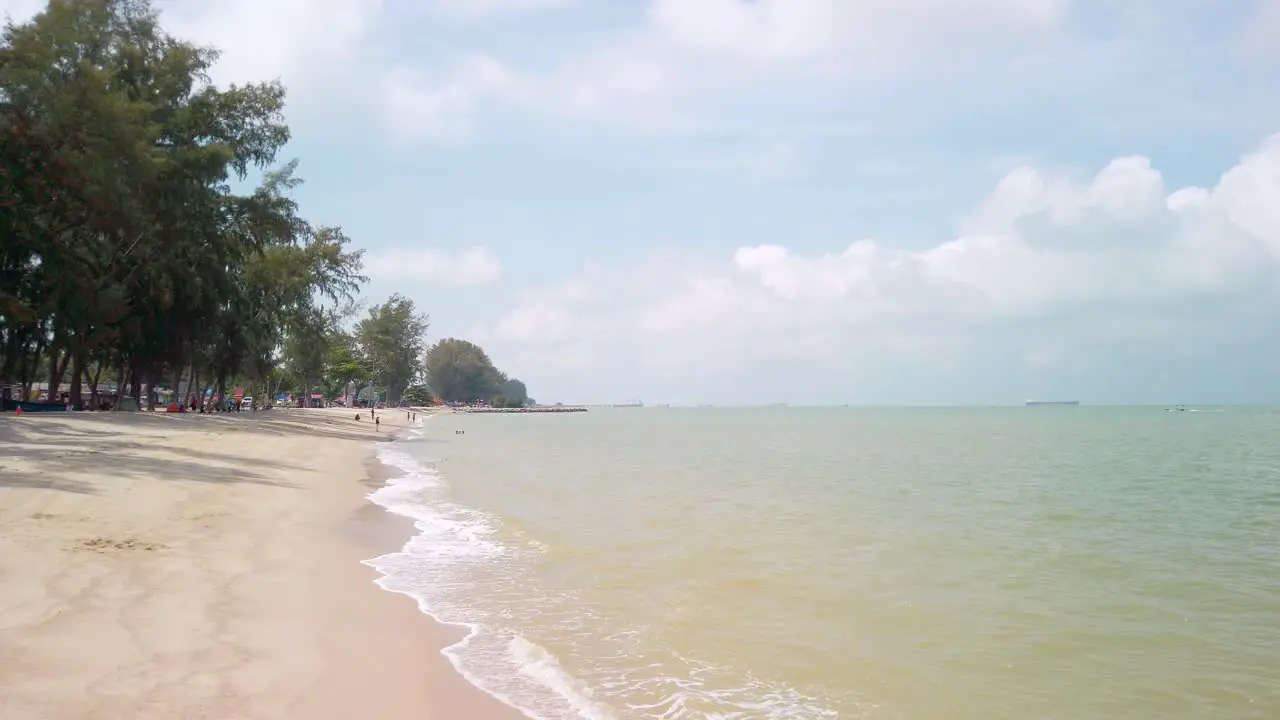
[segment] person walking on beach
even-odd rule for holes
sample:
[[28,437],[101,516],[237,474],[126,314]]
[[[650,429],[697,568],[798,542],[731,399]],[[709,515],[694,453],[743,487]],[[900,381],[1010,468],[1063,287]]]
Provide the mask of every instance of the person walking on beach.
[[380,431],[380,418],[375,418],[375,427],[376,431]]

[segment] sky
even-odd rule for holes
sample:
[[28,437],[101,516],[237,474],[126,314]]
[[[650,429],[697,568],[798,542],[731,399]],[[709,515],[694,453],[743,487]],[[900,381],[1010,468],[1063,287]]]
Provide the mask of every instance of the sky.
[[[1280,0],[318,0],[159,0],[169,31],[224,51],[212,79],[219,84],[280,79],[289,87],[293,139],[281,159],[300,158],[302,213],[314,222],[339,225],[367,252],[368,300],[404,293],[431,315],[432,339],[459,337],[477,342],[540,401],[574,403],[949,405],[1018,404],[1029,398],[1124,404],[1280,402]],[[0,0],[0,9],[21,20],[43,4],[35,0]]]

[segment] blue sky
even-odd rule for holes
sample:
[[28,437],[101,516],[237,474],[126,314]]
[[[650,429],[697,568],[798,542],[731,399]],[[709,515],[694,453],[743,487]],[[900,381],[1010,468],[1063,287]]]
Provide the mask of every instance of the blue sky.
[[[475,339],[542,401],[675,403],[1002,404],[1034,397],[1121,403],[1279,402],[1280,138],[1280,0],[1102,2],[1091,0],[240,0],[216,3],[158,1],[173,32],[223,48],[216,83],[281,77],[291,89],[292,145],[307,183],[298,193],[304,212],[317,222],[341,224],[368,252],[371,301],[402,291],[432,314],[433,336]],[[0,0],[0,6],[22,18],[35,0]]]

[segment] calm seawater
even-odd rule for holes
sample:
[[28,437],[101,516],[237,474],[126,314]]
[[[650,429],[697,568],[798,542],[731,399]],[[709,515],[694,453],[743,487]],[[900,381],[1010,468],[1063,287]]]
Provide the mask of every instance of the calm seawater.
[[411,439],[382,447],[383,459],[401,475],[374,499],[417,520],[420,534],[401,552],[369,562],[384,573],[384,586],[416,596],[428,613],[473,627],[473,636],[448,654],[472,681],[539,718],[869,718],[890,720],[1280,719],[1280,410],[1212,407],[1178,414],[1159,408],[987,408],[983,409],[614,409],[562,415],[442,415],[426,420]]

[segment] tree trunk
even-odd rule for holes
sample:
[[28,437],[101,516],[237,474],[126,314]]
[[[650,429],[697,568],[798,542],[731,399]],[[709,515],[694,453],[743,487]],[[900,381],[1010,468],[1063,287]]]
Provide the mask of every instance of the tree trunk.
[[185,368],[183,365],[176,365],[174,369],[173,379],[172,396],[171,402],[179,402],[181,396],[180,391],[182,382],[182,378]]
[[30,401],[32,397],[32,387],[35,383],[40,370],[40,360],[44,355],[48,340],[46,330],[43,324],[38,324],[36,331],[36,346],[30,354],[24,355],[23,396],[22,401]]
[[117,367],[116,378],[116,394],[115,401],[111,411],[119,411],[122,405],[121,401],[125,393],[126,371],[126,365],[123,358]]
[[47,401],[54,391],[56,387],[55,383],[60,383],[60,379],[57,375],[60,351],[56,344],[48,348],[47,368],[48,374],[46,378],[46,388],[44,400]]
[[3,363],[0,367],[0,382],[8,382],[14,379],[17,373],[17,366],[19,362],[19,354],[26,340],[27,332],[19,332],[15,329],[7,334]]
[[45,402],[53,401],[59,397],[60,386],[65,375],[67,363],[70,359],[70,353],[62,353],[60,346],[56,342],[49,350],[49,358],[50,374],[47,393]]
[[[15,361],[14,376],[20,386],[25,384],[26,376],[26,353],[22,353]],[[16,400],[25,400],[24,396],[19,395],[13,398]],[[21,386],[18,393],[22,392]]]
[[191,382],[189,386],[189,390],[195,393],[194,397],[195,409],[198,410],[203,406],[204,390],[199,381],[200,379],[199,370],[193,360],[192,367],[192,373]]
[[20,365],[19,364],[20,381],[22,384],[21,395],[18,399],[25,402],[29,399],[31,386],[34,380],[35,374],[35,369],[38,365],[35,359],[39,357],[42,350],[38,340],[37,347],[34,354],[23,352],[19,359]]
[[100,359],[95,365],[94,372],[91,378],[90,395],[90,409],[95,411],[99,409],[100,405],[99,398],[99,385],[103,368],[103,363]]
[[129,372],[130,378],[130,390],[131,396],[134,400],[136,406],[141,410],[141,384],[139,374],[136,367],[131,367]]
[[86,370],[85,361],[85,352],[82,350],[72,352],[73,357],[72,364],[72,374],[69,398],[69,403],[73,408],[82,409],[82,382],[83,376]]

